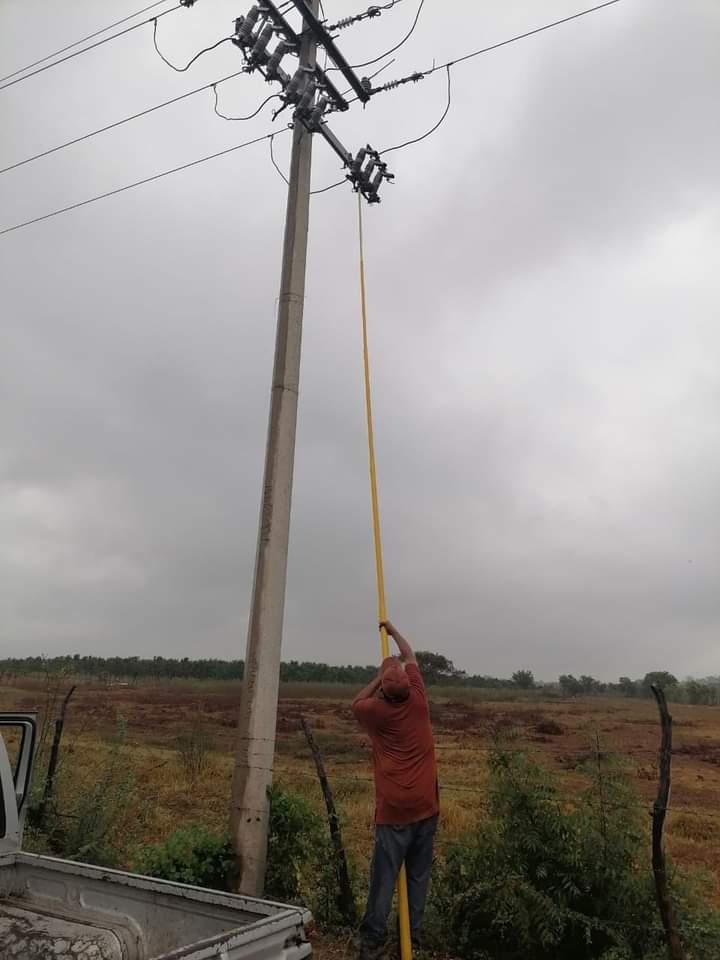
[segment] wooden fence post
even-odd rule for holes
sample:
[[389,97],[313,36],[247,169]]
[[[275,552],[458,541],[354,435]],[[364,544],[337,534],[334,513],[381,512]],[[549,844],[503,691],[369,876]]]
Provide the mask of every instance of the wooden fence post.
[[659,779],[657,796],[653,807],[652,820],[652,863],[655,882],[657,903],[665,932],[670,960],[686,960],[677,925],[675,913],[668,887],[665,857],[663,845],[663,829],[669,802],[671,785],[672,739],[672,720],[662,688],[652,684],[651,688],[659,709],[661,725],[661,743],[659,757]]
[[39,811],[39,824],[44,824],[47,808],[53,794],[54,784],[59,757],[59,752],[64,726],[66,710],[76,688],[74,684],[69,690],[63,700],[58,718],[56,719],[53,739],[42,799]]
[[335,860],[335,868],[338,884],[337,904],[341,914],[350,927],[354,927],[357,922],[356,905],[351,885],[346,854],[344,848],[339,820],[335,806],[332,791],[328,781],[321,752],[314,738],[311,727],[303,716],[301,722],[304,733],[314,759],[318,776],[323,794],[327,811],[329,827]]

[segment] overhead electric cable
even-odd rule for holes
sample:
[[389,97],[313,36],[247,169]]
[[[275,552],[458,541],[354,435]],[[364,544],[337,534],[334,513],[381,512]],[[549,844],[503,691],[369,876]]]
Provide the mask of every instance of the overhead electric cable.
[[[583,10],[564,18],[554,21],[507,39],[482,48],[440,64],[434,65],[425,71],[416,71],[411,75],[387,83],[372,91],[372,95],[395,89],[402,84],[412,81],[418,81],[440,70],[457,65],[485,53],[490,52],[515,42],[529,37],[603,9],[620,2],[620,0],[607,0],[607,2]],[[347,100],[348,105],[358,101],[358,96]]]
[[[578,12],[567,17],[554,21],[499,42],[479,49],[454,59],[438,65],[434,65],[426,71],[418,72],[398,81],[393,81],[373,92],[381,92],[387,89],[393,89],[402,83],[412,80],[418,80],[431,75],[441,69],[446,69],[448,73],[448,102],[445,110],[437,123],[432,128],[419,138],[388,148],[384,152],[390,152],[423,140],[432,134],[444,120],[450,108],[451,97],[449,71],[450,68],[480,55],[500,48],[514,42],[540,33],[560,25],[567,23],[616,4],[621,0],[606,0],[605,2]],[[158,105],[80,137],[61,145],[0,170],[0,174],[81,141],[166,106],[239,75],[240,71],[214,83],[208,84]],[[151,181],[186,167],[180,167],[162,174],[138,182],[69,207],[1,231],[0,234],[10,232],[33,223],[59,214],[83,205],[143,183]],[[272,148],[272,139],[279,130],[259,139],[270,139]],[[228,151],[223,151],[219,154],[215,154],[192,163],[199,163],[206,159],[210,159]],[[344,181],[339,181],[329,187],[316,192],[321,192],[339,185]],[[172,12],[184,4],[179,4],[159,16]],[[285,179],[279,168],[275,165],[281,176]],[[152,22],[153,18],[142,23]],[[89,47],[78,52],[85,52]],[[239,149],[240,145],[231,149]],[[121,34],[115,34],[110,39]],[[248,143],[259,142],[255,140]]]
[[65,62],[139,28],[155,21],[161,17],[182,8],[185,5],[181,3],[153,17],[132,25],[112,35],[80,49],[48,64],[1,85],[0,90],[4,90]]
[[144,13],[153,8],[167,2],[167,0],[154,0],[156,1],[138,11],[108,25],[94,32],[71,43],[60,49],[18,69],[3,77],[0,77],[0,83],[4,83],[7,80],[65,52],[73,47],[89,40]]
[[[368,77],[366,79],[371,81],[388,68],[397,60],[393,56],[389,61]],[[353,88],[349,88],[340,95],[344,98],[348,97],[347,94],[351,92]],[[356,102],[358,98],[355,97],[347,103]]]
[[180,73],[185,72],[203,55],[215,49],[224,43],[229,42],[234,38],[232,36],[224,37],[215,43],[201,50],[193,56],[185,66],[179,67],[174,64],[166,58],[160,50],[157,43],[157,19],[155,17],[153,31],[153,43],[156,51],[163,62],[173,70]]
[[379,151],[381,156],[386,154],[420,142],[428,137],[439,128],[447,116],[451,106],[451,65],[446,65],[447,77],[447,102],[444,111],[439,119],[426,133],[421,136],[383,150]]
[[284,131],[273,131],[273,132],[236,145],[148,177],[70,205],[1,230],[0,235],[6,234],[79,208],[105,198],[116,195],[134,188],[157,180],[235,151],[264,141],[271,138]]
[[391,2],[381,5],[374,4],[361,13],[345,17],[335,23],[326,25],[327,32],[330,32],[343,29],[368,19],[373,19],[381,15],[382,12],[393,8],[393,7],[402,0],[391,0]]
[[[277,163],[274,155],[273,144],[273,137],[271,136],[269,145],[271,162],[277,172],[286,185],[289,185],[289,181]],[[345,176],[344,178],[325,187],[309,191],[311,196],[328,192],[348,182],[347,178]]]
[[247,121],[256,117],[268,103],[274,99],[280,99],[280,94],[272,94],[265,99],[261,103],[254,112],[246,116],[229,116],[220,112],[218,108],[218,101],[217,84],[213,83],[212,85],[214,92],[214,111],[217,116],[228,121]]
[[190,97],[200,92],[216,87],[220,84],[243,74],[242,70],[214,82],[209,83],[151,107],[61,144],[0,169],[0,174],[5,173],[70,146],[86,140],[156,111]]
[[422,76],[428,76],[440,69],[453,66],[483,54],[500,48],[516,41],[529,37],[603,9],[620,2],[620,0],[606,0],[608,1],[581,11],[561,19],[551,22],[539,27],[497,43],[484,47],[455,59],[442,63],[422,72]]
[[289,186],[289,180],[282,171],[276,161],[274,155],[273,147],[273,143],[274,135],[270,137],[269,149],[271,162],[279,175],[285,183],[285,184]]
[[315,189],[310,191],[310,196],[321,194],[328,192],[340,186],[348,183],[347,177],[323,188]]
[[413,22],[407,34],[394,46],[380,55],[368,61],[361,63],[351,65],[353,69],[360,69],[374,64],[400,49],[410,38],[416,29],[424,4],[425,0],[420,0],[418,8]]

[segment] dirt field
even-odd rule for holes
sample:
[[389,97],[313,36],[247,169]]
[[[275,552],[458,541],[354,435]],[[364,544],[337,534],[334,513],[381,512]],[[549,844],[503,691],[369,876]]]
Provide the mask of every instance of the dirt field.
[[[164,838],[181,823],[200,820],[219,826],[226,822],[232,764],[231,752],[240,686],[172,683],[111,688],[81,683],[69,708],[64,757],[79,785],[97,780],[104,768],[118,715],[127,723],[127,749],[143,801],[122,826],[129,847]],[[656,754],[659,732],[654,702],[606,698],[567,700],[534,697],[490,700],[481,691],[431,690],[432,712],[439,760],[443,809],[441,843],[458,837],[482,816],[485,773],[484,758],[495,730],[515,731],[519,742],[561,774],[569,795],[585,781],[577,765],[595,756],[597,737],[602,750],[623,756],[639,802],[649,810],[656,787]],[[276,780],[310,796],[320,809],[320,795],[312,763],[300,726],[301,715],[309,719],[321,747],[344,820],[346,843],[363,859],[369,854],[372,830],[373,800],[368,740],[353,726],[347,688],[307,684],[285,686],[279,711]],[[720,708],[673,705],[675,743],[672,804],[667,831],[668,846],[679,865],[705,869],[713,878],[713,899],[720,901]],[[177,748],[177,738],[199,722],[209,737],[208,770],[194,786],[188,782]],[[46,697],[44,680],[21,678],[0,687],[0,710],[41,707]]]

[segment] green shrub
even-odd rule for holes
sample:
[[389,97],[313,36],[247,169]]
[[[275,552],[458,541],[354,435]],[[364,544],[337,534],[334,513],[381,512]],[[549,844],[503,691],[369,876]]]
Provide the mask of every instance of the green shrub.
[[234,855],[230,838],[201,824],[194,823],[177,830],[163,843],[147,847],[137,853],[133,865],[134,870],[145,875],[188,884],[222,890],[230,890],[234,861]]
[[265,884],[265,896],[284,901],[295,901],[301,897],[306,880],[316,864],[323,841],[323,830],[322,821],[309,802],[302,796],[275,784],[270,790],[270,823],[268,845],[268,861]]
[[[295,901],[305,896],[309,901],[313,888],[311,877],[315,873],[322,844],[322,825],[320,819],[305,798],[276,785],[270,789],[270,819],[268,845],[268,858],[264,896],[283,901]],[[235,860],[231,838],[224,832],[211,829],[201,823],[193,823],[175,831],[165,842],[138,850],[133,861],[133,869],[146,875],[174,881],[223,890],[233,890]]]
[[[522,755],[495,748],[490,757],[489,811],[477,834],[454,846],[436,867],[428,921],[430,940],[467,960],[653,960],[664,956],[664,941],[654,897],[647,828],[639,806],[630,795],[623,775],[604,758],[591,766],[592,785],[573,809],[563,804],[551,775]],[[720,955],[716,913],[702,909],[677,875],[672,886],[683,937],[688,946],[688,958],[704,960]]]

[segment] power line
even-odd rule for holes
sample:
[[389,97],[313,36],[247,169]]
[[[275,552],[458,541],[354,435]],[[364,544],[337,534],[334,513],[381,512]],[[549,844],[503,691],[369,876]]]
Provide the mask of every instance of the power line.
[[[371,73],[367,80],[373,80],[389,67],[391,67],[395,62],[395,56],[392,59],[382,65],[379,70],[376,70],[375,73]],[[346,91],[345,89],[340,95],[344,100],[350,92],[352,94],[352,87],[348,87]],[[352,100],[348,100],[348,103],[356,103],[359,97],[353,97]],[[396,1],[400,4],[400,0]]]
[[[385,64],[367,78],[367,80],[372,80],[392,65],[396,60],[396,58],[392,58]],[[352,92],[352,88],[349,88],[340,95],[345,98],[349,92]],[[349,101],[349,103],[356,102],[358,98],[356,97]],[[400,2],[400,0],[396,0],[396,2]]]
[[273,146],[273,142],[274,136],[270,137],[269,149],[271,162],[277,172],[284,182],[289,186],[289,180],[282,171],[276,161],[274,155]]
[[[373,5],[361,13],[343,18],[335,23],[327,25],[326,29],[330,32],[344,29],[350,26],[368,19],[372,19],[380,16],[383,11],[391,9],[402,0],[391,0],[391,2],[381,5]],[[322,12],[324,17],[324,10]]]
[[[277,172],[286,185],[289,185],[289,181],[277,163],[274,155],[273,144],[273,136],[271,136],[269,146],[271,162]],[[328,192],[348,182],[347,178],[344,178],[323,188],[316,189],[310,191],[310,196]]]
[[214,92],[214,111],[217,116],[228,121],[247,121],[256,117],[269,102],[276,98],[280,99],[279,94],[272,94],[265,99],[254,112],[246,116],[229,116],[220,112],[218,108],[218,101],[217,84],[211,84]]
[[352,69],[358,69],[372,65],[378,62],[396,51],[408,41],[416,29],[424,4],[425,0],[421,0],[413,22],[409,30],[400,42],[379,56],[371,60],[365,62],[352,65]]
[[340,186],[348,183],[347,177],[323,188],[316,189],[310,191],[310,196],[321,194],[328,192]]
[[446,65],[447,77],[447,103],[443,113],[439,119],[426,133],[419,137],[380,151],[381,156],[386,154],[420,142],[428,137],[439,128],[447,116],[451,106],[451,65]]
[[473,52],[439,65],[422,72],[422,76],[429,76],[436,71],[449,66],[453,66],[483,54],[497,49],[519,40],[529,37],[603,9],[620,2],[620,0],[606,0],[608,1],[569,16],[549,23],[508,39],[477,50]]
[[202,55],[215,49],[222,44],[233,40],[232,36],[222,38],[214,44],[203,49],[193,56],[189,62],[184,67],[177,67],[163,55],[158,46],[157,41],[157,18],[153,19],[153,43],[156,51],[163,62],[172,69],[177,72],[186,72]]
[[416,82],[433,74],[438,70],[445,69],[447,73],[447,104],[440,118],[426,133],[419,137],[380,151],[381,155],[418,143],[424,140],[437,130],[444,121],[448,114],[451,106],[451,80],[450,71],[453,66],[483,54],[558,26],[618,3],[621,0],[608,0],[606,2],[516,36],[478,50],[442,64],[434,66],[428,70],[415,73],[398,81],[392,81],[372,93],[376,93],[385,90],[393,89],[402,83],[410,81]]
[[6,234],[79,208],[105,198],[116,195],[139,186],[158,180],[167,176],[190,168],[205,162],[266,140],[276,136],[278,131],[267,134],[170,169],[154,175],[106,192],[49,213],[0,230],[0,235]]
[[[406,83],[419,81],[439,70],[454,66],[485,53],[490,52],[515,42],[521,40],[582,17],[620,2],[620,0],[608,0],[606,2],[584,10],[569,16],[546,24],[539,27],[440,64],[423,71],[417,71],[405,77],[391,81],[373,90],[372,95],[393,90]],[[347,100],[348,105],[356,102],[358,98],[354,98]]]
[[[450,80],[450,68],[458,64],[483,54],[500,48],[514,42],[537,34],[608,7],[620,2],[620,0],[609,0],[603,3],[558,20],[549,23],[542,26],[472,52],[450,61],[433,67],[425,71],[415,73],[411,77],[389,83],[383,87],[378,88],[374,93],[392,89],[409,79],[418,80],[431,75],[441,69],[446,69],[448,73],[448,102],[445,110],[437,123],[421,137],[390,148],[382,152],[389,152],[422,141],[433,133],[445,119],[450,108],[451,99]],[[240,71],[214,83],[203,86],[187,93],[111,124],[78,138],[0,170],[3,173],[76,143],[140,117],[202,91],[239,75]],[[186,165],[126,186],[117,190],[101,195],[33,220],[22,223],[10,228],[0,231],[0,235],[65,212],[114,194],[154,180],[185,168],[215,157],[229,151],[220,152]],[[233,150],[266,139],[270,139],[271,153],[271,159],[281,177],[286,178],[275,162],[272,152],[272,139],[276,132],[229,149]],[[117,37],[128,31],[157,19],[151,18],[145,21],[89,47],[84,48],[71,56],[76,55]],[[346,181],[340,181],[313,193],[321,193],[340,185]],[[158,16],[173,12],[185,4],[181,4],[164,12]],[[46,69],[64,61],[56,61],[40,69]],[[4,86],[0,86],[0,90],[8,86],[13,84],[7,84]],[[20,80],[27,78],[23,76]]]
[[4,90],[78,56],[124,35],[150,23],[155,22],[161,17],[181,9],[185,4],[179,3],[174,7],[162,12],[156,17],[150,18],[128,27],[121,31],[78,50],[22,76],[1,85],[0,90]]
[[242,70],[211,83],[209,83],[183,94],[97,129],[32,156],[0,169],[0,174],[5,173],[70,146],[84,141],[104,132],[111,130],[131,121],[183,100],[198,93],[215,87],[220,84],[243,74]]
[[73,47],[93,38],[142,14],[155,7],[167,2],[167,0],[154,0],[156,1],[143,8],[90,34],[75,41],[56,51],[20,68],[5,76],[0,78],[0,83],[4,83],[7,80],[65,52]]

